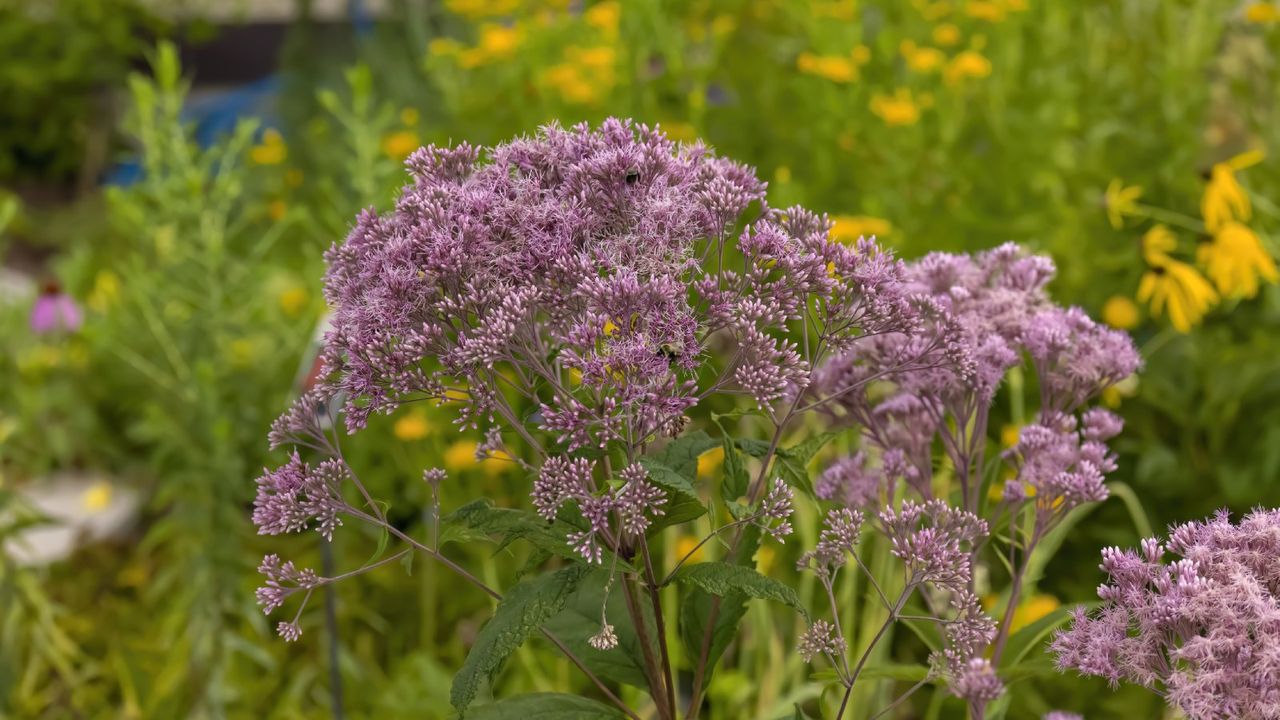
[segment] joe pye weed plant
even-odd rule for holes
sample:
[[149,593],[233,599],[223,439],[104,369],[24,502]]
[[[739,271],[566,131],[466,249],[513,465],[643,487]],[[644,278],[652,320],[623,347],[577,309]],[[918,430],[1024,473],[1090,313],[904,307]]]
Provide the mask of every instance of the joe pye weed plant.
[[[811,708],[824,717],[872,717],[892,712],[924,685],[946,686],[976,718],[1002,716],[1014,667],[1052,629],[1042,624],[1011,634],[1012,617],[1025,584],[1043,570],[1042,546],[1075,507],[1107,498],[1105,475],[1116,467],[1106,442],[1120,431],[1120,419],[1088,401],[1140,366],[1129,337],[1047,299],[1052,263],[1009,244],[973,256],[936,254],[905,264],[866,238],[847,246],[829,239],[830,221],[800,208],[772,209],[753,170],[717,156],[701,143],[675,144],[657,129],[610,118],[597,128],[546,126],[534,136],[484,150],[466,145],[420,149],[406,161],[411,179],[390,213],[361,213],[347,240],[329,250],[325,292],[334,313],[324,352],[326,379],[273,425],[271,445],[295,448],[287,462],[259,478],[253,520],[264,535],[316,528],[327,540],[344,524],[370,525],[381,539],[370,561],[331,578],[268,555],[258,600],[268,614],[288,606],[278,631],[287,641],[300,638],[314,591],[418,553],[430,557],[498,601],[453,681],[450,702],[468,718],[500,718],[542,712],[549,716],[695,718],[706,711],[705,692],[751,600],[773,600],[801,614],[807,629],[795,644],[826,689]],[[369,416],[416,402],[448,403],[461,426],[485,433],[477,455],[516,464],[530,480],[529,505],[504,509],[483,498],[458,508],[433,508],[438,521],[420,538],[388,519],[389,500],[373,497],[344,455],[340,435],[364,429]],[[495,690],[503,660],[536,635],[552,643],[585,677],[583,695],[541,693],[478,702]],[[791,537],[794,505],[812,504],[825,518],[817,542],[798,558],[822,589],[812,607],[791,587],[756,570],[757,552]],[[447,540],[487,536],[532,546],[519,577],[500,589],[448,557]],[[1013,446],[1002,454],[989,439],[989,416],[997,391],[1010,372],[1039,398]],[[929,650],[928,661],[910,669],[913,686],[854,697],[858,687],[883,683],[886,673],[871,673],[898,626],[909,627]],[[876,623],[855,622],[837,583],[858,574]],[[856,449],[811,478],[807,467],[836,439]],[[994,578],[1009,578],[1004,601],[988,616],[977,595]],[[681,529],[706,526],[711,531],[684,554],[665,551]],[[697,457],[718,447],[723,469],[711,484],[698,478]],[[434,492],[449,479],[440,468],[425,468],[423,480]],[[719,561],[697,560],[707,545],[719,549]]]

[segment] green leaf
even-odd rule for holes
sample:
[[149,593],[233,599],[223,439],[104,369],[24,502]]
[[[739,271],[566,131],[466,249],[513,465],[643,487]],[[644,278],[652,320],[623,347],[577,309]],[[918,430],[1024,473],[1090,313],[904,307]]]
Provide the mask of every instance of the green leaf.
[[[604,587],[609,575],[605,570],[597,570],[582,583],[561,612],[548,620],[543,627],[553,633],[596,674],[606,679],[647,689],[642,650],[635,628],[630,620],[623,593],[617,587],[610,595],[605,609],[608,620],[613,623],[619,646],[609,650],[599,650],[589,645],[588,639],[600,631],[601,609],[605,604]],[[656,637],[651,613],[646,611],[646,620]]]
[[780,455],[775,459],[774,468],[777,473],[789,486],[799,489],[810,497],[816,497],[814,489],[808,473],[803,464],[794,459]]
[[[524,540],[532,544],[536,550],[571,560],[580,560],[581,556],[566,541],[567,535],[579,529],[564,520],[547,521],[531,511],[526,510],[494,507],[489,500],[482,499],[469,503],[443,518],[444,530],[441,536],[442,544],[452,542],[468,542],[500,535],[499,550],[517,540]],[[612,555],[606,551],[606,563],[612,562]],[[629,569],[631,565],[618,561]]]
[[698,429],[671,442],[660,451],[651,455],[651,459],[668,467],[691,481],[697,479],[697,459],[705,452],[719,445],[720,441],[710,437],[707,433]]
[[[707,646],[706,679],[710,678],[719,660],[736,634],[738,625],[745,614],[749,596],[741,591],[732,591],[720,599],[719,608],[714,623],[710,623],[711,609],[715,603],[715,596],[695,585],[682,595],[680,610],[680,631],[687,655],[693,665],[698,663],[704,639],[711,639]],[[725,562],[742,565],[750,565],[760,543],[760,531],[757,526],[749,524],[745,526],[737,550],[725,558]]]
[[523,581],[510,589],[495,610],[494,616],[482,627],[461,668],[454,678],[450,694],[451,703],[459,710],[465,710],[474,699],[482,683],[493,679],[504,660],[547,620],[561,611],[580,583],[592,571],[588,565],[579,563],[531,580]]
[[826,431],[790,448],[781,449],[778,455],[797,461],[802,467],[808,464],[822,448],[841,433],[836,431]]
[[469,720],[612,720],[623,717],[622,713],[613,707],[594,700],[574,695],[554,693],[533,693],[505,699],[475,708],[464,716]]
[[726,505],[730,506],[736,501],[747,493],[750,480],[744,460],[733,439],[727,435],[721,440],[724,453],[724,479],[721,486],[721,495]]
[[673,578],[674,582],[694,586],[708,593],[724,597],[737,593],[753,598],[773,600],[789,606],[807,618],[808,614],[793,589],[772,578],[763,575],[752,568],[723,562],[705,562],[691,565],[686,564],[678,570]]
[[[664,514],[655,518],[650,530],[651,533],[666,527],[695,519],[708,512],[690,479],[666,464],[654,458],[642,457],[638,461],[647,471],[652,482],[667,491],[667,497],[663,508]],[[696,473],[696,456],[694,466]]]

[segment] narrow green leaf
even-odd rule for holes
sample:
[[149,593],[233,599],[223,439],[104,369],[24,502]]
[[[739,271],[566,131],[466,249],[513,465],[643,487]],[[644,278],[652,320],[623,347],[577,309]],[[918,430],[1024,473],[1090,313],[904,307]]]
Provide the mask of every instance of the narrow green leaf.
[[591,571],[590,566],[579,563],[553,573],[522,582],[510,589],[498,605],[492,618],[482,627],[461,668],[454,678],[450,695],[451,704],[459,710],[465,710],[474,699],[482,683],[493,679],[504,660],[547,620],[561,611],[580,583]]
[[916,682],[923,680],[928,676],[930,670],[927,666],[920,664],[890,663],[873,663],[865,666],[859,677],[867,679],[889,679]]
[[613,707],[591,699],[573,695],[554,693],[533,693],[509,698],[474,708],[464,716],[469,720],[614,720],[625,716]]

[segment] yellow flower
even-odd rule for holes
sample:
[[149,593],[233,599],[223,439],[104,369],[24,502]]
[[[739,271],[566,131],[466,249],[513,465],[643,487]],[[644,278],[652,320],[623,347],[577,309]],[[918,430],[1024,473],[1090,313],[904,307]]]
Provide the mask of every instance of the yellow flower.
[[724,461],[724,451],[723,447],[715,447],[705,452],[697,458],[697,474],[700,479],[707,479],[712,477],[718,472]]
[[1116,178],[1110,182],[1104,195],[1104,205],[1109,221],[1113,228],[1120,229],[1124,224],[1124,215],[1137,215],[1136,200],[1142,195],[1143,189],[1138,186],[1132,186],[1126,187],[1120,179]]
[[1010,448],[1017,444],[1020,437],[1021,427],[1015,424],[1005,424],[1001,429],[1001,445],[1006,448]]
[[926,73],[937,71],[944,64],[946,57],[939,49],[927,47],[917,48],[913,47],[908,51],[904,48],[903,54],[908,68],[915,72]]
[[[678,558],[683,558],[691,552],[687,562],[698,562],[702,560],[705,554],[705,544],[699,547],[700,539],[689,535],[685,535],[680,537],[677,543],[676,553]],[[696,546],[697,550],[693,550]]]
[[944,72],[946,81],[950,86],[955,86],[970,78],[981,78],[989,76],[992,70],[991,62],[984,56],[975,50],[966,50],[956,55],[948,64]]
[[445,0],[445,7],[452,13],[471,20],[514,14],[519,8],[519,0]]
[[81,494],[81,504],[86,510],[93,511],[101,511],[110,505],[112,497],[112,487],[107,481],[96,481]]
[[458,55],[461,51],[462,47],[459,42],[451,38],[437,38],[430,41],[428,45],[428,54],[432,57],[450,57]]
[[280,133],[271,127],[264,131],[260,143],[250,148],[250,158],[254,163],[262,165],[274,165],[282,163],[287,158],[287,148]]
[[616,61],[616,51],[613,47],[604,46],[584,48],[570,46],[565,51],[565,56],[568,61],[596,70],[612,69]]
[[521,32],[518,28],[489,23],[480,26],[478,43],[475,47],[462,51],[459,57],[459,64],[465,68],[474,68],[513,56],[521,41]]
[[723,37],[733,32],[737,25],[736,20],[730,15],[722,14],[714,18],[711,24],[712,33],[717,37]]
[[1103,319],[1107,324],[1119,329],[1129,330],[1137,326],[1140,320],[1140,312],[1138,306],[1126,296],[1114,295],[1103,304],[1102,315]]
[[566,62],[549,67],[542,75],[542,81],[556,90],[564,101],[573,104],[587,105],[599,103],[603,90],[612,86],[612,71],[604,75],[595,74],[589,75],[580,66]]
[[870,60],[871,54],[870,48],[864,44],[860,44],[855,46],[851,52],[851,57],[858,66],[866,65]]
[[1005,17],[1006,9],[1001,3],[988,0],[969,0],[964,7],[964,11],[968,16],[978,19],[993,22],[997,22],[1002,21]]
[[1206,227],[1210,233],[1215,233],[1230,220],[1245,222],[1251,218],[1251,205],[1248,197],[1235,177],[1235,169],[1228,163],[1219,163],[1213,166],[1210,179],[1205,189],[1201,203],[1201,211]]
[[873,113],[882,119],[885,124],[891,126],[897,126],[912,125],[918,122],[920,114],[918,107],[912,98],[910,90],[905,88],[898,88],[892,96],[879,93],[873,95],[870,102],[870,107]]
[[797,69],[804,73],[814,75],[838,83],[848,83],[858,79],[858,68],[854,58],[834,55],[818,55],[808,52],[802,52],[797,59]]
[[1120,408],[1123,398],[1132,396],[1137,393],[1139,381],[1137,375],[1134,374],[1106,388],[1101,395],[1102,402],[1109,408],[1114,409]]
[[1223,296],[1253,298],[1259,289],[1259,277],[1269,283],[1276,284],[1278,277],[1276,263],[1263,247],[1259,238],[1253,231],[1241,223],[1230,221],[1218,230],[1211,241],[1201,244],[1197,254],[1198,260]]
[[303,287],[297,285],[284,289],[278,296],[278,303],[284,313],[291,317],[298,317],[306,308],[309,298],[307,290]]
[[853,21],[856,17],[856,3],[848,0],[820,0],[812,3],[811,9],[815,17],[848,22]]
[[1022,12],[1030,9],[1027,0],[1003,0],[1004,7],[1010,12]]
[[419,111],[415,108],[411,107],[406,107],[401,110],[399,117],[402,124],[406,126],[413,126],[417,125],[420,119]]
[[1137,296],[1139,302],[1149,302],[1153,315],[1160,316],[1167,306],[1171,324],[1177,332],[1186,333],[1199,322],[1219,299],[1211,284],[1190,265],[1167,257],[1162,263],[1152,266],[1141,280]]
[[282,200],[278,198],[271,201],[268,205],[268,215],[272,221],[278,221],[284,217],[287,211],[287,204]]
[[776,556],[776,551],[772,545],[766,544],[762,544],[758,549],[755,556],[758,571],[767,576],[773,567]]
[[583,13],[583,17],[589,25],[599,30],[607,37],[616,37],[620,23],[621,9],[620,3],[615,0],[606,0],[593,5]]
[[416,132],[409,130],[399,130],[384,137],[382,141],[382,147],[384,154],[393,159],[402,160],[421,146],[420,140]]
[[669,121],[662,123],[662,128],[670,139],[685,142],[690,142],[697,138],[697,132],[695,127],[690,123],[678,121]]
[[962,38],[960,29],[956,25],[949,23],[944,23],[937,26],[932,30],[931,35],[933,42],[944,47],[952,47],[958,44]]
[[424,411],[419,408],[414,408],[398,419],[393,426],[393,432],[396,438],[403,441],[413,441],[420,440],[428,436],[433,428]]
[[1058,608],[1060,604],[1056,597],[1046,594],[1036,594],[1023,601],[1014,612],[1010,625],[1010,633],[1015,632],[1043,618]]
[[843,243],[854,242],[863,237],[883,237],[892,234],[894,228],[889,221],[885,219],[869,216],[837,215],[831,218],[833,226],[830,232],[831,239]]
[[1244,18],[1249,22],[1257,24],[1268,24],[1280,22],[1280,7],[1270,2],[1255,2],[1247,6],[1244,12]]
[[792,174],[790,168],[784,165],[782,166],[778,166],[775,170],[775,180],[778,184],[783,185],[790,183],[792,178]]
[[475,466],[479,463],[475,456],[478,446],[477,442],[469,440],[459,440],[444,451],[443,462],[445,469],[451,472],[458,472]]
[[1156,224],[1145,233],[1141,242],[1143,257],[1148,264],[1159,265],[1171,259],[1169,253],[1175,249],[1177,244],[1177,238],[1162,224]]
[[120,285],[119,278],[115,273],[108,269],[104,269],[99,271],[95,277],[94,285],[86,301],[89,308],[99,313],[104,313],[119,295],[119,289]]

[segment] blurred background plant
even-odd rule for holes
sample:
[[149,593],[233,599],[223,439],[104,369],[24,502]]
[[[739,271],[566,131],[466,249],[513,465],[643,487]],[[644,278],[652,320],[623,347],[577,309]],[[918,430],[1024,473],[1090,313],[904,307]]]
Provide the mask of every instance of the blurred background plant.
[[[399,163],[421,143],[495,142],[543,124],[631,116],[759,167],[774,205],[797,203],[832,214],[842,240],[872,233],[903,255],[986,248],[1011,239],[1052,255],[1060,267],[1054,295],[1135,334],[1148,366],[1106,398],[1127,419],[1113,497],[1046,553],[1039,582],[1020,610],[1028,626],[1095,594],[1097,550],[1221,508],[1280,504],[1280,299],[1275,268],[1280,190],[1280,6],[1238,0],[932,1],[634,0],[389,2],[351,24],[328,23],[320,3],[299,2],[279,50],[278,87],[268,109],[210,143],[195,131],[174,49],[149,50],[174,21],[129,3],[84,0],[39,4],[0,2],[0,247],[7,267],[0,302],[0,533],[7,541],[39,523],[27,500],[59,472],[107,476],[115,493],[138,492],[142,507],[125,534],[82,546],[70,560],[34,568],[0,557],[0,715],[19,717],[329,717],[339,699],[349,715],[447,717],[439,700],[485,613],[477,599],[440,586],[432,567],[386,568],[338,591],[333,633],[310,632],[296,648],[276,644],[251,599],[254,536],[246,524],[252,477],[265,462],[264,429],[289,399],[281,392],[304,365],[322,309],[320,252],[342,238],[360,207],[388,207],[403,179]],[[521,504],[528,485],[474,459],[474,444],[437,408],[417,407],[380,419],[388,431],[364,433],[349,450],[405,525],[433,522],[420,468],[443,461],[454,477]],[[709,688],[714,717],[781,717],[817,693],[791,649],[796,627],[753,605],[729,666]],[[1059,706],[1101,716],[1161,717],[1162,705],[1145,693],[1052,674],[1020,684],[1008,714],[1025,718]],[[565,687],[570,670],[525,648],[502,676],[506,690],[545,690]],[[454,545],[495,574],[522,559],[470,541]],[[133,160],[141,170],[132,184],[95,189],[108,163]],[[1020,420],[1013,388],[1005,427],[992,427],[992,442],[1006,441]],[[938,698],[916,709],[924,717],[954,716],[958,708]],[[337,560],[363,561],[368,548],[336,545]],[[918,652],[910,637],[895,640],[892,661]],[[319,547],[298,547],[291,555],[320,564]],[[758,557],[785,575],[794,557]],[[330,678],[330,643],[346,694]],[[812,541],[815,517],[796,528]],[[195,94],[209,93],[194,66]]]

